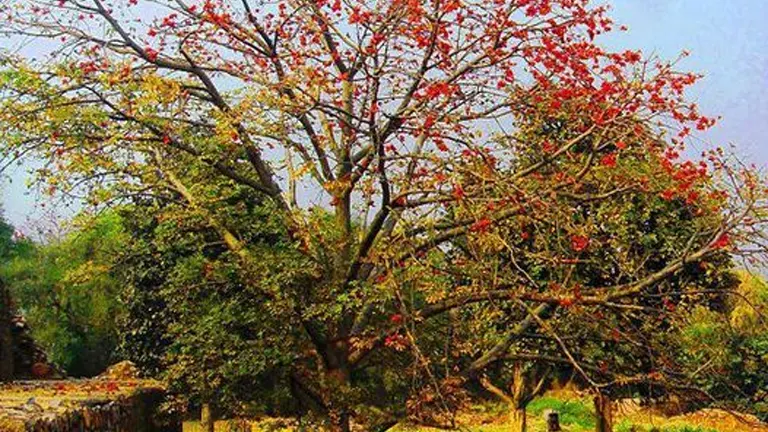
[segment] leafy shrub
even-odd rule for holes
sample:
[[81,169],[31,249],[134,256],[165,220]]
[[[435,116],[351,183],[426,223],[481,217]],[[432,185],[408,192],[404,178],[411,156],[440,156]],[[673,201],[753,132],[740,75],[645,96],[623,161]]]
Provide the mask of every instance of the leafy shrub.
[[583,429],[593,429],[595,426],[595,420],[593,411],[591,408],[591,404],[584,400],[569,400],[565,401],[550,397],[543,397],[535,400],[528,405],[528,412],[533,415],[538,416],[542,415],[544,411],[549,409],[559,412],[561,425],[575,425]]

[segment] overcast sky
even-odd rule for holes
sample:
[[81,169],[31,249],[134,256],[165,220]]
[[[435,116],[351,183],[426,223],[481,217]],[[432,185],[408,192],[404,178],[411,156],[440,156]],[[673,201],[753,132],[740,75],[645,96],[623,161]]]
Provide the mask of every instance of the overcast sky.
[[[676,58],[684,49],[692,53],[679,66],[687,70],[703,73],[705,77],[692,92],[691,99],[699,104],[705,115],[722,115],[723,119],[713,130],[697,136],[700,148],[712,145],[734,145],[740,155],[765,169],[768,165],[768,146],[764,139],[768,134],[768,33],[768,0],[613,0],[613,16],[618,24],[629,26],[629,32],[614,34],[603,39],[605,44],[615,49],[640,48],[647,54],[655,53],[666,59]],[[13,183],[3,180],[2,201],[6,216],[17,227],[29,227],[29,219],[39,219],[44,212],[38,207],[41,200],[37,194],[24,188],[25,171],[18,170],[12,174]]]

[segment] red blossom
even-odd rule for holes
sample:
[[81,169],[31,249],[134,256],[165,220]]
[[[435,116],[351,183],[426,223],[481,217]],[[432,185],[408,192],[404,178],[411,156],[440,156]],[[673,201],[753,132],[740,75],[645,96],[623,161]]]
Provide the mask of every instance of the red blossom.
[[157,60],[159,54],[158,51],[150,47],[146,47],[144,50],[146,58],[151,62],[153,62]]
[[666,309],[671,312],[674,312],[676,308],[676,305],[668,299],[666,298],[665,297],[662,301],[663,304]]
[[385,338],[384,344],[388,347],[393,349],[397,351],[402,351],[406,349],[408,345],[406,338],[402,335],[398,334],[391,334]]
[[470,227],[470,231],[475,232],[483,233],[488,231],[488,230],[492,224],[491,220],[487,218],[482,218],[477,221]]
[[542,144],[542,148],[545,153],[553,153],[556,151],[557,147],[553,144],[550,142],[545,140]]
[[433,141],[434,141],[437,148],[442,151],[448,151],[449,149],[444,140],[440,138],[434,138]]
[[465,193],[462,186],[459,184],[454,184],[453,190],[452,193],[455,199],[460,200],[461,200],[465,197]]
[[713,242],[712,247],[716,249],[724,249],[728,248],[731,244],[731,240],[730,237],[728,233],[723,233]]
[[662,199],[666,201],[670,201],[674,199],[676,195],[675,191],[671,189],[668,189],[663,191],[660,195]]
[[455,90],[454,86],[445,82],[439,82],[428,85],[424,90],[423,97],[430,100],[438,98],[441,96],[445,96],[449,97],[453,94]]
[[610,153],[606,155],[601,159],[601,163],[603,166],[610,167],[615,167],[617,162],[616,154],[614,153]]
[[571,247],[574,251],[579,252],[586,250],[590,244],[590,240],[587,236],[575,235],[571,237]]

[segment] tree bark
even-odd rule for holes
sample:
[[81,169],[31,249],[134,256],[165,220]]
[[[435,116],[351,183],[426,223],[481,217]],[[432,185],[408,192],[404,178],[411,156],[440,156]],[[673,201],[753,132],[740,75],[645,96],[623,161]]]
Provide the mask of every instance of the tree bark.
[[13,344],[11,328],[11,307],[10,294],[0,280],[0,382],[9,381],[13,379],[14,375],[14,365]]
[[500,388],[495,386],[487,377],[481,377],[480,382],[484,388],[498,397],[508,404],[509,408],[509,421],[513,432],[527,432],[527,415],[526,410],[527,402],[525,396],[526,387],[523,378],[521,367],[516,367],[514,375],[515,375],[511,389],[511,395]]
[[350,418],[349,413],[345,408],[340,410],[335,410],[330,413],[331,427],[331,432],[350,432]]
[[605,395],[599,394],[594,397],[594,403],[596,418],[596,432],[613,432],[613,416],[612,401]]
[[329,417],[331,425],[332,432],[350,432],[350,413],[346,405],[348,401],[346,400],[348,387],[351,383],[350,376],[350,372],[346,365],[345,361],[339,361],[338,367],[327,372],[331,387],[329,390],[335,393],[328,402],[330,408]]
[[527,415],[525,407],[516,407],[514,406],[510,408],[511,416],[510,420],[511,428],[513,432],[527,432]]
[[331,431],[336,432],[350,432],[351,413],[349,407],[349,390],[351,386],[351,370],[349,362],[349,344],[342,339],[347,333],[343,331],[336,342],[332,342],[321,348],[326,367],[325,376],[326,383],[324,389]]
[[201,426],[204,432],[214,432],[215,426],[215,421],[210,404],[204,403],[201,408],[201,416],[200,423],[201,421]]

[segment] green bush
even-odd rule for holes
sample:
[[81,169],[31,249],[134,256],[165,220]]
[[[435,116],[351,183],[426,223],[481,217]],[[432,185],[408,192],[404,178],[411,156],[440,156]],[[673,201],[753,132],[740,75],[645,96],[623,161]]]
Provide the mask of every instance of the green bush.
[[595,426],[594,412],[591,408],[591,404],[583,400],[575,400],[565,401],[550,397],[541,397],[531,402],[528,407],[528,411],[531,415],[538,416],[542,415],[545,410],[549,409],[559,412],[561,425],[574,425],[584,429],[593,429]]

